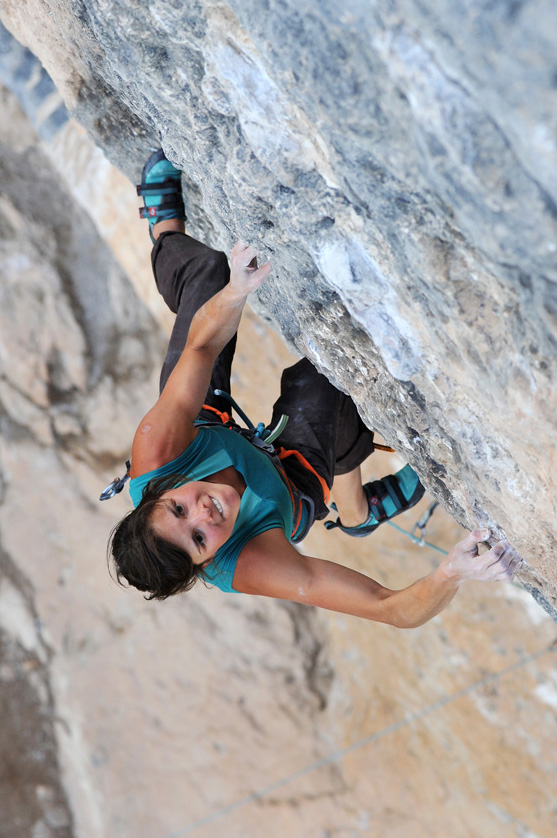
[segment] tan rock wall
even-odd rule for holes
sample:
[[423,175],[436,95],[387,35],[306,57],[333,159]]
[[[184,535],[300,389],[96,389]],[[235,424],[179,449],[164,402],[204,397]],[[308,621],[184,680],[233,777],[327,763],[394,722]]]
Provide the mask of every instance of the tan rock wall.
[[[53,758],[46,779],[35,772],[43,751],[29,738],[21,746],[35,768],[19,771],[17,789],[33,806],[2,808],[1,838],[21,838],[22,834],[51,838],[166,838],[190,835],[202,838],[362,836],[376,838],[551,836],[554,830],[555,676],[555,623],[517,587],[469,584],[445,613],[420,629],[409,632],[269,600],[222,594],[202,587],[166,603],[146,603],[137,592],[120,590],[108,577],[104,559],[107,531],[130,504],[124,495],[103,506],[96,498],[126,455],[138,415],[152,403],[164,341],[90,223],[51,167],[52,148],[38,141],[10,96],[3,92],[1,125],[0,321],[0,534],[4,560],[0,580],[0,624],[3,656],[0,665],[0,696],[24,683],[39,704],[34,714],[51,726],[48,752]],[[338,558],[396,588],[434,567],[437,557],[388,527],[359,544],[318,527],[303,548],[331,560]],[[251,416],[265,416],[277,394],[280,369],[289,360],[279,338],[248,312],[238,348],[234,389]],[[121,239],[103,220],[113,217],[134,190],[104,168],[103,183],[110,183],[116,205],[108,210],[92,188],[86,202],[105,237]],[[3,716],[0,749],[11,758],[11,745],[33,730],[31,705],[22,716]],[[73,159],[92,161],[91,181],[101,163],[78,129],[67,127],[63,146]],[[448,547],[462,532],[445,513],[435,512],[427,538]],[[144,227],[138,237],[123,226],[131,267],[146,243]],[[369,476],[393,470],[397,457],[377,454],[369,462]],[[6,779],[7,758],[0,760],[0,798],[13,791]],[[398,520],[409,529],[431,498]],[[64,221],[51,211],[53,194],[67,211]],[[78,304],[87,293],[89,321]],[[85,179],[86,164],[70,167]]]
[[274,278],[259,295],[261,307],[289,342],[353,395],[366,419],[415,466],[425,484],[464,527],[484,523],[510,537],[530,564],[523,578],[551,611],[556,596],[554,447],[557,214],[555,124],[555,5],[541,0],[513,3],[378,0],[371,5],[354,0],[287,0],[168,3],[2,0],[3,21],[44,61],[69,105],[114,162],[131,177],[137,177],[149,147],[160,145],[184,170],[192,229],[226,251],[239,235],[259,243],[274,260]]

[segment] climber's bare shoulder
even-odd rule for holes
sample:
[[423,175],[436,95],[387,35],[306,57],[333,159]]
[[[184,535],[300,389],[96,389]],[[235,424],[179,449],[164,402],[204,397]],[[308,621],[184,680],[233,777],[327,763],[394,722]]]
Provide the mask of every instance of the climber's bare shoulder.
[[186,371],[190,374],[179,379],[173,374],[167,383],[161,395],[153,407],[147,412],[138,425],[132,445],[131,474],[133,478],[158,468],[170,462],[181,454],[196,437],[198,432],[194,422],[202,407],[208,384],[206,368],[198,371],[195,363],[199,356],[195,354]]

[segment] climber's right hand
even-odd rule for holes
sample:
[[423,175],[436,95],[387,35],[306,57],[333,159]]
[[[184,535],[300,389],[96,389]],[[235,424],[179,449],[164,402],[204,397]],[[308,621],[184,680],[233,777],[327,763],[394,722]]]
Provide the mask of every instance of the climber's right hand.
[[271,271],[271,263],[267,261],[259,267],[257,264],[257,253],[255,249],[243,241],[239,241],[235,246],[231,254],[231,264],[230,289],[240,296],[245,297],[250,293],[260,287]]
[[478,548],[478,544],[488,539],[492,533],[487,529],[477,529],[468,535],[465,539],[454,546],[439,568],[458,583],[469,579],[480,581],[512,581],[515,575],[523,563],[523,559],[513,546],[506,540],[499,541],[487,552],[480,554]]

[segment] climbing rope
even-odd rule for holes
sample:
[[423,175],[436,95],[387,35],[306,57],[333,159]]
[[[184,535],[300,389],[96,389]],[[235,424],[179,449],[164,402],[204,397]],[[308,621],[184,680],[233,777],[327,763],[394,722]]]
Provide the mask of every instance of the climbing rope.
[[[414,544],[421,547],[427,547],[444,555],[449,555],[447,551],[425,540],[425,534],[427,525],[433,513],[438,506],[438,502],[434,500],[418,521],[413,526],[411,531],[406,530],[390,520],[386,520],[388,524],[411,539]],[[419,529],[419,535],[416,533]]]
[[269,445],[274,442],[283,431],[288,421],[288,416],[282,415],[274,429],[266,428],[263,422],[259,422],[257,426],[254,425],[232,396],[225,391],[219,389],[215,389],[214,394],[225,399],[233,407],[249,429],[253,431],[255,436],[261,439]]
[[387,521],[390,526],[396,529],[400,532],[408,536],[412,541],[415,545],[422,547],[427,547],[440,553],[447,556],[449,552],[425,540],[414,535],[393,522]]

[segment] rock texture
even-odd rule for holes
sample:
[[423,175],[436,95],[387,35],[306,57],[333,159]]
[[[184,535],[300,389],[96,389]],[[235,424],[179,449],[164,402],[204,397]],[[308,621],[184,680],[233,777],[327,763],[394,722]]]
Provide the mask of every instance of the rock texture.
[[291,344],[318,364],[338,385],[352,393],[367,420],[416,467],[426,485],[462,525],[487,524],[511,538],[530,563],[529,582],[548,606],[555,600],[554,360],[555,356],[557,219],[555,5],[536,0],[514,3],[381,0],[371,5],[357,0],[227,2],[209,0],[134,2],[2,0],[3,20],[43,61],[70,107],[105,151],[132,179],[137,176],[149,146],[161,144],[183,170],[194,232],[226,250],[239,234],[260,245],[274,259],[274,279],[260,295],[261,306]]
[[[69,838],[74,835],[74,816],[60,772],[65,759],[59,754],[60,723],[68,724],[67,708],[60,707],[60,691],[51,685],[61,638],[47,631],[49,607],[58,608],[65,598],[59,593],[70,580],[69,555],[81,562],[88,551],[84,544],[89,529],[99,529],[91,500],[97,493],[83,488],[84,475],[93,473],[92,485],[103,485],[99,472],[120,466],[133,430],[132,394],[149,399],[158,374],[158,359],[165,341],[91,221],[61,181],[49,158],[56,145],[42,146],[13,96],[0,86],[0,696],[0,835],[4,838]],[[34,124],[52,144],[69,123],[62,101],[36,59],[3,36],[0,40],[0,73],[12,79]],[[71,546],[56,519],[74,518],[77,539]],[[50,588],[55,601],[46,608],[40,592],[49,587],[48,572],[58,577]],[[100,555],[107,524],[95,548]],[[79,507],[87,511],[79,524]]]
[[[554,765],[556,748],[555,625],[524,591],[510,586],[466,585],[449,609],[426,626],[411,632],[273,601],[198,589],[165,604],[145,602],[136,592],[119,590],[108,578],[104,558],[107,532],[130,503],[124,496],[99,505],[98,491],[119,471],[139,414],[152,403],[164,339],[104,242],[109,242],[143,298],[151,300],[146,229],[131,219],[136,204],[130,185],[117,175],[74,123],[62,118],[55,132],[44,130],[60,104],[30,55],[1,39],[0,74],[17,93],[44,140],[33,131],[14,97],[0,89],[0,834],[1,838],[225,838],[319,838],[550,837],[555,833]],[[386,526],[362,543],[316,527],[304,547],[311,553],[345,561],[392,587],[401,587],[433,567],[437,558]],[[248,312],[238,346],[234,390],[253,417],[268,415],[287,356],[281,341]],[[433,543],[449,547],[462,533],[446,513],[436,512],[427,535]],[[390,472],[401,463],[395,455],[370,457],[368,478]],[[430,498],[398,521],[408,527],[427,508]],[[59,38],[60,50],[73,47],[69,26]],[[34,88],[46,88],[44,101]]]

